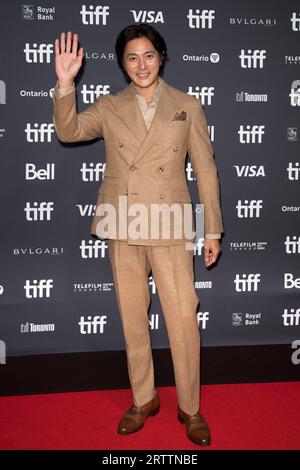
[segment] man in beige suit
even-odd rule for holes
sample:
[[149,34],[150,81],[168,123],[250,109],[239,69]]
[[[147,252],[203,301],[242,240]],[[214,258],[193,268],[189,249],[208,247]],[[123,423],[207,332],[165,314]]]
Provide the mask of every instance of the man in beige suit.
[[209,445],[211,441],[208,425],[199,411],[200,373],[200,336],[196,316],[196,311],[199,300],[194,287],[193,258],[192,243],[195,239],[191,199],[185,176],[185,159],[188,151],[197,181],[199,197],[204,207],[204,254],[206,267],[215,263],[221,251],[219,239],[223,228],[219,197],[219,183],[205,116],[200,101],[171,86],[161,77],[167,58],[166,43],[156,29],[147,24],[126,26],[119,34],[116,43],[116,52],[118,63],[129,85],[115,95],[101,96],[83,112],[77,114],[74,80],[82,64],[83,48],[78,49],[78,36],[70,32],[55,41],[57,83],[53,95],[54,114],[53,120],[58,138],[65,143],[104,138],[106,153],[106,164],[103,181],[100,186],[90,233],[108,241],[109,253],[126,346],[128,369],[133,395],[133,404],[126,412],[119,423],[118,432],[124,434],[135,432],[143,427],[147,417],[157,415],[161,401],[155,388],[148,313],[150,299],[148,277],[151,271],[157,287],[169,337],[178,399],[178,420],[186,425],[187,437],[198,445]]

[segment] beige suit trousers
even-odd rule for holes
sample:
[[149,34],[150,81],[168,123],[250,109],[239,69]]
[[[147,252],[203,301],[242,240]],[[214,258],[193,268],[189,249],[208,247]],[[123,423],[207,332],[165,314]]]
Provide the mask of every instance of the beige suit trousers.
[[151,271],[156,285],[167,328],[173,364],[178,403],[182,410],[191,415],[199,411],[200,391],[200,334],[196,315],[196,311],[199,301],[194,285],[193,256],[193,250],[185,250],[185,245],[157,246],[128,245],[127,241],[113,240],[108,240],[109,259],[111,263],[117,300],[120,313],[126,348],[128,371],[135,405],[140,406],[151,400],[155,391],[153,363],[148,312],[150,301],[148,277]]

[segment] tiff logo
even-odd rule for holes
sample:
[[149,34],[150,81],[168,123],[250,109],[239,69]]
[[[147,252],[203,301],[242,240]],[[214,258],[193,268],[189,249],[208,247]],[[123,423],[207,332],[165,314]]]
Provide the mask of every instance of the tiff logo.
[[215,18],[215,10],[207,10],[205,9],[201,11],[200,9],[196,9],[194,14],[193,9],[189,9],[188,16],[187,14],[188,24],[189,28],[194,29],[204,29],[209,28],[207,29],[212,29],[212,25],[213,21]]
[[251,49],[249,49],[246,54],[244,49],[242,49],[240,54],[239,56],[242,68],[263,68],[263,63],[266,58],[266,50],[254,50],[252,53]]
[[249,274],[241,274],[243,275],[236,274],[236,276],[234,282],[235,286],[235,290],[238,292],[244,292],[248,291],[249,292],[258,290],[258,285],[260,282],[260,275],[259,273],[253,274],[255,273],[251,273]]
[[45,220],[50,221],[51,219],[51,214],[54,210],[53,205],[55,204],[52,202],[48,202],[44,201],[39,203],[35,201],[31,205],[31,203],[27,201],[24,210],[26,216],[26,220],[29,221],[43,221]]
[[110,89],[110,85],[90,85],[88,90],[87,85],[83,85],[81,92],[83,99],[83,103],[87,104],[91,104],[94,103],[97,98],[105,95],[110,94],[109,87]]
[[153,294],[156,294],[156,286],[155,281],[152,275],[150,277],[149,275],[148,284],[151,289],[151,293]]
[[149,326],[151,330],[158,330],[159,328],[159,316],[158,314],[154,314],[152,313],[149,318]]
[[26,135],[26,141],[30,143],[45,142],[51,142],[51,137],[53,133],[54,135],[54,124],[52,123],[48,124],[46,123],[42,123],[39,125],[38,123],[34,123],[32,128],[31,124],[27,122],[27,126],[24,130]]
[[299,326],[300,324],[300,308],[297,309],[291,308],[290,311],[286,308],[285,307],[284,312],[282,315],[283,321],[283,325],[288,327],[289,326]]
[[242,200],[238,200],[238,204],[236,205],[237,213],[237,217],[240,218],[255,218],[253,217],[259,218],[263,203],[263,200],[253,200],[249,201],[245,199],[243,204]]
[[43,43],[38,45],[37,43],[33,43],[31,48],[29,43],[25,43],[25,48],[23,51],[25,54],[25,61],[28,63],[45,63],[43,62],[50,63],[51,61],[51,56],[53,53],[53,44],[47,44]]
[[2,80],[0,80],[0,104],[6,104],[6,83]]
[[95,334],[100,333],[100,334],[104,333],[104,327],[107,323],[107,318],[106,314],[101,316],[97,315],[93,317],[92,316],[88,316],[86,320],[84,316],[80,316],[80,320],[78,323],[80,327],[80,334]]
[[291,19],[292,26],[292,30],[295,31],[300,31],[300,12],[298,17],[297,18],[297,13],[293,11]]
[[265,133],[265,126],[263,125],[253,125],[252,127],[249,125],[245,125],[246,129],[245,130],[243,125],[240,125],[239,132],[238,130],[239,138],[239,142],[243,144],[256,143],[262,143],[262,137]]
[[287,167],[288,179],[292,181],[298,181],[300,178],[300,166],[299,162],[295,162],[294,164],[291,162],[289,162],[289,166]]
[[291,236],[287,235],[284,244],[286,249],[286,253],[289,254],[300,254],[300,236],[295,235]]
[[2,340],[0,340],[0,365],[5,365],[6,363],[6,343]]
[[300,106],[300,80],[294,80],[292,83],[291,87],[291,91],[289,95],[290,99],[290,102],[291,106]]
[[96,5],[98,6],[90,5],[89,4],[88,10],[86,6],[87,5],[82,5],[82,8],[80,12],[82,20],[83,25],[99,25],[100,23],[100,18],[102,26],[107,24],[107,16],[109,16],[109,6],[104,6]]
[[81,177],[83,182],[91,182],[93,181],[98,182],[103,180],[103,177],[105,169],[105,163],[98,162],[98,163],[91,162],[88,164],[84,162],[81,167],[80,171],[81,173]]
[[209,321],[209,312],[205,311],[207,312],[197,312],[197,317],[198,325],[202,330],[206,329],[207,322]]
[[103,240],[95,240],[97,241],[90,240],[87,242],[84,240],[82,240],[80,246],[81,257],[84,259],[99,258],[105,258],[105,254],[108,248],[107,242]]
[[193,96],[199,100],[200,100],[203,105],[211,105],[212,103],[212,96],[214,96],[214,87],[208,87],[204,86],[200,88],[199,86],[195,86],[195,87],[190,86],[189,85],[187,94]]
[[50,296],[50,292],[53,287],[53,279],[41,279],[40,281],[36,280],[36,279],[32,281],[32,283],[27,279],[24,286],[25,294],[26,298],[42,298],[44,297],[49,298]]

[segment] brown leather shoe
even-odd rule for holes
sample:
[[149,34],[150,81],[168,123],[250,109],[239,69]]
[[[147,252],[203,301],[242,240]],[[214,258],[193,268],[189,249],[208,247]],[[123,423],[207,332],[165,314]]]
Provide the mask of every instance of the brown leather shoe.
[[198,412],[194,415],[189,415],[182,411],[178,405],[178,419],[181,423],[186,425],[186,432],[189,439],[196,444],[203,446],[207,446],[211,444],[211,438],[209,429],[207,424],[202,415]]
[[155,416],[159,412],[160,406],[160,400],[157,391],[152,400],[147,403],[143,405],[138,407],[134,405],[129,409],[126,412],[122,418],[118,426],[118,433],[123,434],[127,434],[136,432],[143,428],[145,422],[148,416]]

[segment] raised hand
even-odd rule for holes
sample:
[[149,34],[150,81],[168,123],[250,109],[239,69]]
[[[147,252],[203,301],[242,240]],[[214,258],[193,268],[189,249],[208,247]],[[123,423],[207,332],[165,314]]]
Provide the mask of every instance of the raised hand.
[[69,31],[67,34],[67,39],[65,42],[65,34],[66,33],[62,32],[60,41],[59,43],[59,39],[55,39],[55,71],[60,85],[65,86],[72,85],[73,82],[82,64],[83,54],[83,48],[81,47],[78,52],[78,36],[75,32],[72,42],[72,33]]

